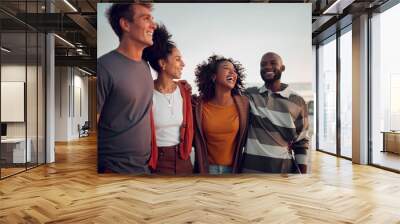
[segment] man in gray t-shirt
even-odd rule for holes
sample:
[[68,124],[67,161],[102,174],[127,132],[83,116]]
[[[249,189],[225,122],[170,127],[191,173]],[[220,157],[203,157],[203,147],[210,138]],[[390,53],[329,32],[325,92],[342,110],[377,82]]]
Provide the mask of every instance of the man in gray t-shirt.
[[151,139],[150,112],[152,103],[153,81],[148,64],[141,59],[143,48],[153,45],[152,35],[156,26],[151,15],[151,3],[132,3],[130,4],[113,4],[108,11],[108,19],[113,29],[119,38],[120,43],[117,49],[106,54],[98,59],[97,70],[97,101],[98,123],[98,172],[135,173],[149,173],[148,162],[151,150]]

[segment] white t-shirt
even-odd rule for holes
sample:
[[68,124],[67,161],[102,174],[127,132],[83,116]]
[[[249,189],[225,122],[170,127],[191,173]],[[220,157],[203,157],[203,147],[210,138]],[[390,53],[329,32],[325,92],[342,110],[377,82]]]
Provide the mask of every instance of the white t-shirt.
[[163,94],[156,90],[153,90],[153,107],[154,119],[156,130],[156,138],[157,146],[162,147],[168,146],[172,146],[176,145],[180,143],[180,135],[179,131],[183,120],[183,100],[178,86],[173,93],[169,94]]

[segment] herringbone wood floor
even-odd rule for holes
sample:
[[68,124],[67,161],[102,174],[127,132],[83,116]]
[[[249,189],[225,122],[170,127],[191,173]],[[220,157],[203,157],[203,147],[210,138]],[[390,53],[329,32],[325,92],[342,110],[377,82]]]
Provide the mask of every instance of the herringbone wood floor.
[[312,151],[312,173],[307,175],[283,177],[279,175],[248,175],[217,177],[167,177],[129,176],[110,174],[97,175],[96,170],[96,140],[92,137],[65,144],[56,144],[56,163],[40,167],[7,179],[0,181],[0,223],[172,223],[374,223],[400,223],[400,175],[367,166],[352,165],[350,161],[336,158],[332,156]]

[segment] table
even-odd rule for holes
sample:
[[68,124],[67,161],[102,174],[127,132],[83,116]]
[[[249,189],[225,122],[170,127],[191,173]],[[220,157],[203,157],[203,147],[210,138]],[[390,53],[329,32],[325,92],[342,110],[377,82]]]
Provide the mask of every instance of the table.
[[[27,138],[25,143],[25,138],[7,138],[5,139],[1,139],[1,156],[6,162],[7,163],[22,163],[31,162],[31,145],[32,143],[30,138]],[[25,148],[26,142],[28,143],[25,152]]]
[[400,154],[400,131],[384,131],[380,133],[383,133],[383,151],[381,152],[390,152]]

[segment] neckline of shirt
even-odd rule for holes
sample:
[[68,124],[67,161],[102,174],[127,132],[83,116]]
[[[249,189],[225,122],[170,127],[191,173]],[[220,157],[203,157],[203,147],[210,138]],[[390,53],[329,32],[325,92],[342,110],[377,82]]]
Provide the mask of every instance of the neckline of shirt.
[[143,63],[146,62],[142,59],[139,61],[134,60],[124,55],[116,50],[114,50],[114,54],[115,53],[124,59],[130,62],[135,63]]
[[224,106],[215,104],[209,101],[208,100],[205,104],[207,105],[221,109],[235,107],[235,103],[231,104],[233,105]]

